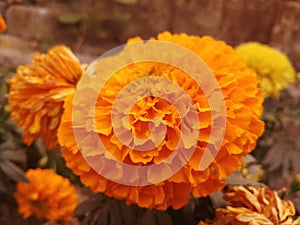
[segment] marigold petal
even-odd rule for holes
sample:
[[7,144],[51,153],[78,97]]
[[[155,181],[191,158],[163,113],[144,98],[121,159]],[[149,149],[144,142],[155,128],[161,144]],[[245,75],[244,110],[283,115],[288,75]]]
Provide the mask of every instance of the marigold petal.
[[78,198],[76,194],[75,187],[70,183],[68,179],[64,178],[59,175],[55,174],[53,170],[47,169],[41,169],[31,169],[26,172],[26,176],[29,181],[29,184],[18,182],[16,191],[14,194],[19,207],[18,212],[22,214],[25,219],[31,216],[35,216],[41,219],[47,219],[51,221],[67,221],[71,219],[72,214],[76,207],[78,202]]

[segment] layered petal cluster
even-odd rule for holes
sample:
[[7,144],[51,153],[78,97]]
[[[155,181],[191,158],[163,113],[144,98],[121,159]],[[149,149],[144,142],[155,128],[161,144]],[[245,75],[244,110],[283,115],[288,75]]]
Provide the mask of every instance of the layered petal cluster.
[[5,31],[7,27],[6,23],[1,13],[0,16],[0,32]]
[[200,221],[199,225],[251,225],[296,225],[300,224],[300,217],[294,221],[293,217],[295,214],[295,209],[293,203],[289,200],[287,201],[280,199],[277,192],[267,188],[255,188],[250,186],[246,187],[240,186],[233,186],[223,195],[227,203],[227,207],[224,209],[221,208],[216,210],[216,217],[213,221],[201,222]]
[[[90,187],[94,192],[101,192],[118,199],[126,199],[128,204],[135,203],[142,207],[153,208],[164,210],[171,206],[177,210],[188,202],[191,192],[194,197],[201,197],[221,189],[226,184],[221,180],[240,167],[242,162],[241,158],[254,149],[258,138],[264,131],[264,123],[259,119],[262,113],[262,107],[263,97],[262,90],[258,88],[258,81],[254,72],[247,68],[242,57],[231,47],[222,41],[217,41],[208,36],[200,37],[183,34],[175,35],[165,32],[158,35],[157,39],[182,46],[190,50],[204,60],[213,73],[222,91],[226,107],[226,127],[224,139],[217,155],[211,164],[204,171],[199,171],[199,163],[207,146],[215,143],[208,143],[211,132],[211,109],[202,90],[190,76],[177,68],[163,63],[153,62],[134,63],[115,73],[106,83],[98,96],[94,113],[84,112],[84,106],[77,111],[73,109],[85,104],[84,100],[76,106],[71,96],[65,103],[65,110],[59,130],[59,143],[65,147],[62,152],[67,164],[75,174],[79,175],[83,184]],[[181,99],[174,92],[174,102],[169,102],[157,97],[148,97],[140,99],[132,108],[129,114],[129,126],[132,133],[141,140],[151,137],[153,141],[162,137],[159,132],[151,136],[148,120],[159,117],[166,125],[166,134],[159,145],[148,151],[141,151],[133,150],[119,140],[112,127],[111,112],[114,100],[123,87],[136,79],[149,76],[165,78],[175,82],[187,92],[193,101],[200,119],[200,133],[195,152],[188,162],[174,175],[161,182],[145,186],[129,186],[117,183],[107,179],[97,173],[83,157],[82,152],[88,151],[88,155],[95,157],[104,151],[93,148],[98,144],[80,140],[80,150],[75,140],[73,130],[80,129],[91,134],[96,133],[106,148],[114,158],[129,165],[142,166],[152,165],[162,161],[174,151],[178,142],[182,125],[177,111],[172,104]],[[82,118],[83,123],[77,124],[72,124],[73,116]],[[168,94],[170,90],[165,86],[154,87],[160,91]],[[102,170],[111,171],[111,164],[104,165],[99,161]],[[211,85],[211,81],[207,78],[202,85]],[[126,144],[132,144],[133,139],[125,139]],[[126,171],[121,172],[114,177],[126,175]],[[128,41],[133,42],[141,40],[139,37]],[[96,127],[91,126],[92,119],[96,123]],[[91,90],[86,92],[86,101]],[[164,175],[157,172],[157,176]],[[135,145],[141,144],[134,141]],[[136,179],[142,179],[137,175]],[[90,115],[95,115],[95,119]]]
[[296,72],[295,71],[292,64],[286,55],[280,51],[271,47],[270,46],[255,42],[250,42],[239,45],[236,49],[245,59],[247,66],[252,69],[257,73],[261,88],[264,90],[264,94],[266,97],[270,96],[274,96],[278,95],[279,91],[287,87],[291,83],[295,81]]
[[50,149],[58,146],[57,137],[57,131],[63,111],[63,104],[66,97],[74,92],[77,83],[83,73],[83,68],[78,60],[67,46],[58,46],[49,50],[47,54],[36,53],[33,59],[31,65],[19,66],[15,76],[11,79],[8,97],[12,120],[24,130],[24,134],[23,139],[26,144],[30,145],[35,139],[39,137],[43,139],[47,148]]
[[51,169],[39,169],[29,169],[25,175],[29,182],[28,184],[19,182],[17,186],[16,192],[14,194],[19,207],[18,212],[22,214],[25,219],[31,216],[36,216],[37,218],[50,220],[51,221],[67,221],[71,219],[72,214],[76,207],[78,202],[78,198],[76,194],[75,188],[69,181],[69,180],[57,174]]

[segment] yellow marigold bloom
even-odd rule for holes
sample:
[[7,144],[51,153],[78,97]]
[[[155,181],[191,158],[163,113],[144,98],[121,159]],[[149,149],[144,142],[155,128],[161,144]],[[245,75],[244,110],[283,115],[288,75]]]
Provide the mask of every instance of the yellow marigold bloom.
[[293,203],[289,200],[287,201],[280,199],[276,191],[266,188],[259,188],[257,189],[253,187],[233,186],[223,195],[227,203],[227,207],[224,209],[221,208],[216,210],[216,217],[213,221],[200,222],[199,225],[271,225],[296,225],[300,224],[300,216],[296,220],[292,219],[295,214],[295,209]]
[[36,53],[32,60],[33,65],[18,66],[16,74],[11,80],[10,85],[10,90],[8,97],[11,113],[12,120],[24,130],[24,134],[23,139],[26,144],[30,145],[34,139],[39,137],[43,139],[47,148],[51,148],[58,147],[57,136],[57,131],[63,111],[63,104],[66,97],[74,92],[77,81],[79,80],[83,73],[82,67],[77,59],[68,47],[62,46],[58,46],[49,50],[47,54]]
[[278,95],[279,91],[287,87],[291,83],[295,81],[295,71],[292,64],[288,58],[285,54],[278,50],[263,44],[255,42],[250,42],[239,45],[236,49],[245,59],[247,66],[252,69],[256,72],[260,81],[260,85],[264,92],[265,97]]
[[[177,209],[187,204],[191,193],[196,197],[202,197],[222,188],[226,184],[221,180],[241,166],[243,156],[254,149],[258,137],[263,133],[264,125],[260,119],[263,99],[262,90],[257,87],[258,81],[254,72],[246,67],[242,58],[234,49],[222,41],[217,41],[208,36],[203,37],[191,36],[184,34],[172,34],[167,31],[158,35],[157,40],[173,43],[187,48],[204,60],[215,76],[221,88],[226,106],[227,115],[225,136],[220,151],[210,166],[199,172],[199,163],[207,145],[211,130],[211,110],[201,88],[184,72],[169,65],[156,62],[147,62],[132,64],[115,73],[106,83],[99,94],[95,108],[95,117],[96,129],[89,126],[89,113],[80,113],[75,116],[82,116],[84,124],[72,125],[72,117],[73,97],[68,98],[65,103],[65,108],[58,134],[59,142],[64,148],[62,152],[67,164],[75,174],[79,175],[83,184],[90,187],[94,192],[101,192],[118,199],[126,199],[128,204],[135,203],[142,207],[153,208],[164,210],[170,206]],[[175,82],[187,92],[195,104],[199,106],[197,113],[201,120],[199,137],[195,152],[189,161],[176,174],[161,182],[145,186],[129,186],[110,181],[97,173],[84,159],[74,137],[73,128],[82,127],[88,131],[96,133],[112,155],[118,160],[131,165],[151,165],[160,162],[173,152],[179,140],[180,123],[178,119],[178,115],[170,103],[158,97],[146,97],[137,102],[131,109],[129,120],[132,131],[138,138],[143,139],[149,136],[149,119],[158,117],[165,121],[167,125],[166,135],[161,144],[149,151],[134,151],[120,142],[113,131],[110,113],[113,101],[122,87],[138,78],[149,76],[161,77]],[[91,150],[91,154],[98,155],[97,151],[92,147],[92,143],[86,143],[83,139],[82,144]],[[142,39],[136,38],[128,41],[134,42]],[[163,90],[167,87],[159,86],[158,90]],[[103,165],[108,171],[111,165]],[[152,138],[161,138],[159,133],[155,136]],[[209,85],[211,81],[207,79],[205,84]]]
[[5,31],[7,27],[5,21],[2,16],[2,14],[0,14],[0,32],[4,31],[4,29]]
[[49,169],[30,169],[25,173],[26,177],[30,183],[24,183],[18,182],[16,191],[14,194],[19,207],[18,212],[22,214],[24,219],[25,219],[31,216],[36,216],[37,218],[50,220],[51,221],[66,221],[71,220],[72,214],[76,207],[78,202],[78,196],[77,198],[75,187],[70,183],[68,179],[56,174],[53,170]]

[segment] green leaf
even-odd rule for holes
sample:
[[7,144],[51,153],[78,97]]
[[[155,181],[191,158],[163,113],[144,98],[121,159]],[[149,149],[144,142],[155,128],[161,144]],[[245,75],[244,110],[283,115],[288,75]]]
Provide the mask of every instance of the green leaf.
[[116,9],[113,10],[112,14],[112,18],[117,21],[127,21],[132,17],[131,13],[121,10],[120,10],[116,8]]
[[69,12],[64,14],[63,14],[58,17],[58,19],[59,23],[67,25],[71,25],[79,23],[81,21],[81,17],[79,15]]
[[0,167],[5,174],[11,179],[15,181],[19,181],[23,182],[28,183],[28,181],[25,176],[23,170],[10,161],[0,161]]
[[226,202],[223,197],[223,192],[221,191],[217,191],[219,192],[214,192],[209,195],[210,201],[211,199],[212,204],[215,209],[218,208],[222,208],[226,206]]
[[300,121],[298,117],[281,116],[282,124],[282,129],[275,132],[273,130],[272,136],[275,140],[272,146],[268,150],[262,161],[263,166],[266,168],[267,184],[274,189],[279,189],[283,187],[285,183],[290,184],[291,181],[294,174],[300,174],[300,166],[299,162],[300,154],[300,142],[299,138],[300,128]]
[[142,215],[138,217],[137,221],[137,225],[157,225],[156,221],[155,216],[152,210],[147,209]]
[[224,179],[226,183],[230,186],[242,185],[243,186],[253,186],[257,188],[259,187],[263,187],[266,186],[262,183],[248,179],[245,178],[240,171],[236,171],[231,174],[225,179]]
[[129,225],[136,224],[137,214],[136,214],[134,209],[134,205],[127,205],[124,201],[120,202],[122,201],[119,202],[120,205],[122,216],[124,224],[125,225]]
[[119,200],[111,199],[109,210],[109,213],[110,225],[123,225],[122,215],[121,213],[121,209],[118,203],[118,201],[121,201]]
[[92,215],[94,216],[93,221],[90,225],[94,224],[95,225],[108,225],[109,223],[109,214],[108,207],[106,206],[102,208]]
[[0,178],[0,192],[6,192],[6,188],[4,184],[1,180]]
[[155,211],[155,216],[158,223],[158,225],[173,225],[172,220],[170,216],[167,212],[163,211]]
[[[26,155],[24,151],[18,150],[11,150],[7,149],[9,150],[1,150],[0,153],[0,159],[3,161],[8,161],[10,160],[16,162],[21,162],[21,163],[26,161]],[[3,145],[0,145],[0,149],[2,149],[4,148]]]
[[123,4],[128,5],[136,4],[138,1],[139,0],[114,0],[115,2]]
[[103,207],[103,206],[105,203],[101,201],[95,200],[87,200],[79,205],[75,210],[73,214],[75,216],[81,216],[85,214],[86,213],[91,212],[99,208]]
[[43,224],[44,225],[59,225],[61,224],[51,221],[49,221]]

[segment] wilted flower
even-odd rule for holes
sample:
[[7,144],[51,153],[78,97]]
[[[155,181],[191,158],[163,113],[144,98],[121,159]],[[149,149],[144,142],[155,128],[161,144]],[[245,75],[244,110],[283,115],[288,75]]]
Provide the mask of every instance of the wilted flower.
[[4,31],[4,29],[5,31],[7,27],[5,21],[2,16],[2,14],[0,14],[0,32]]
[[285,54],[278,50],[263,44],[255,42],[250,42],[239,45],[236,49],[245,59],[247,66],[252,69],[256,72],[260,81],[260,85],[264,92],[265,97],[278,95],[279,91],[287,87],[291,83],[295,81],[295,71],[292,64],[288,58]]
[[227,203],[227,207],[224,209],[221,208],[216,210],[216,216],[214,220],[204,222],[200,222],[199,225],[269,225],[296,225],[300,224],[300,217],[294,221],[293,217],[295,214],[295,209],[293,203],[289,200],[287,201],[280,199],[277,192],[267,188],[259,188],[257,189],[251,186],[246,187],[240,186],[233,186],[223,195]]
[[51,148],[58,147],[57,136],[57,131],[63,111],[63,104],[66,97],[75,91],[76,84],[82,75],[83,69],[78,60],[67,46],[58,46],[49,50],[48,54],[41,54],[37,53],[32,60],[33,64],[18,67],[16,75],[11,79],[10,86],[10,90],[8,97],[11,113],[12,120],[24,130],[24,134],[23,139],[25,143],[29,145],[38,137],[43,139],[47,148]]
[[17,189],[14,195],[18,204],[19,208],[19,213],[22,214],[25,219],[31,216],[36,216],[37,218],[50,220],[51,221],[66,221],[70,220],[73,212],[77,205],[78,199],[76,193],[75,188],[69,181],[69,180],[55,173],[50,169],[31,169],[26,172],[26,177],[30,183],[23,183],[19,182],[17,185]]
[[[242,162],[241,158],[254,149],[258,137],[263,133],[264,125],[260,119],[263,99],[262,90],[257,88],[258,81],[254,72],[246,67],[241,56],[222,41],[216,41],[212,38],[207,36],[201,38],[196,36],[189,36],[185,34],[175,35],[165,32],[158,35],[158,40],[177,44],[186,47],[203,59],[212,71],[220,85],[227,109],[227,115],[225,136],[220,151],[210,166],[199,172],[199,162],[209,141],[211,129],[211,110],[201,89],[189,76],[180,70],[162,63],[150,62],[139,63],[128,66],[119,71],[107,81],[102,91],[99,95],[95,108],[95,115],[96,129],[91,127],[89,122],[92,118],[89,113],[80,113],[75,115],[82,117],[83,123],[73,127],[72,120],[72,108],[74,103],[71,97],[65,102],[65,112],[63,116],[58,135],[60,144],[65,147],[62,152],[67,164],[75,174],[79,175],[83,184],[90,187],[94,192],[101,192],[119,199],[126,199],[128,203],[137,203],[140,207],[155,208],[163,210],[170,206],[176,209],[180,208],[188,202],[191,193],[196,197],[206,196],[212,192],[221,189],[226,184],[221,180],[240,167]],[[142,99],[133,106],[130,113],[130,124],[133,134],[142,139],[149,135],[149,119],[159,116],[167,125],[166,135],[161,144],[150,151],[133,151],[119,141],[112,128],[110,111],[114,100],[120,89],[137,78],[149,76],[163,77],[178,83],[179,86],[184,88],[198,107],[197,113],[201,119],[199,140],[194,154],[188,162],[179,172],[162,182],[146,186],[129,186],[113,182],[98,174],[84,159],[74,137],[73,129],[84,129],[91,133],[95,131],[110,153],[118,160],[131,165],[151,165],[161,161],[172,153],[179,139],[180,125],[177,113],[170,103],[157,97],[149,97]],[[82,143],[94,157],[101,153],[95,149],[93,144],[82,140]],[[110,170],[110,165],[101,165],[105,169]],[[158,86],[159,90],[164,91],[166,86]],[[205,85],[209,85],[211,81],[209,79],[205,81]],[[130,42],[141,40],[137,38]]]

